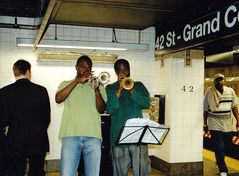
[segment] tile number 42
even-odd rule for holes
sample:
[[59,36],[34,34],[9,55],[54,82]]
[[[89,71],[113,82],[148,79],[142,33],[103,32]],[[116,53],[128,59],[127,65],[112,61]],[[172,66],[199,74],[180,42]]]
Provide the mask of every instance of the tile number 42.
[[190,92],[193,92],[193,86],[190,86],[186,87],[188,86],[183,86],[182,89],[183,92],[188,92],[186,91]]

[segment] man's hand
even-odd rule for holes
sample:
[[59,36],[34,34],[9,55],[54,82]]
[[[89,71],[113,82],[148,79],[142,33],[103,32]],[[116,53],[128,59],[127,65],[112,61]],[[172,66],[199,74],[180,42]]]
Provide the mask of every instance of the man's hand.
[[91,79],[92,75],[92,72],[81,72],[83,73],[79,73],[76,78],[76,81],[79,83],[84,83]]

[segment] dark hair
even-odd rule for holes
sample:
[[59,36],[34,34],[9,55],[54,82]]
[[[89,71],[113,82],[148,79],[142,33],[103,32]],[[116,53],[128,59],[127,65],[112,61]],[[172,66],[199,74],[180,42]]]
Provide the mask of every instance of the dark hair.
[[90,59],[91,58],[85,55],[82,56],[80,56],[77,61],[76,65],[78,65],[80,62],[85,61],[90,65],[91,68],[92,66],[92,60]]
[[16,76],[25,75],[28,69],[29,71],[31,68],[31,64],[27,61],[22,59],[20,59],[16,61],[13,66],[14,75]]
[[119,67],[121,64],[124,65],[130,72],[130,66],[128,61],[124,59],[118,59],[114,64],[114,68],[115,72],[117,72],[119,68]]

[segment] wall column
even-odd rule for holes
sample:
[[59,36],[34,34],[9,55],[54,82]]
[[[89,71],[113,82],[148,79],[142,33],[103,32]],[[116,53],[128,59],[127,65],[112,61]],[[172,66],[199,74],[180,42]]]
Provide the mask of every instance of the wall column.
[[154,155],[152,158],[152,167],[156,168],[168,175],[203,175],[203,113],[204,79],[204,66],[203,51],[197,50],[186,50],[171,54],[164,57],[156,58],[159,59],[164,59],[161,62],[161,66],[158,72],[159,90],[160,94],[165,94],[166,96],[165,103],[166,101],[165,114],[165,124],[170,127],[170,131],[163,144],[159,146],[149,146],[153,150]]

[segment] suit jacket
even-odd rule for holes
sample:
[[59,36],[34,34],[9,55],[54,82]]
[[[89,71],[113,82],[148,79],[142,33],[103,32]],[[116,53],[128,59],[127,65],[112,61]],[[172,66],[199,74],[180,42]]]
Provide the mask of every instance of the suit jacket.
[[0,91],[1,106],[0,109],[0,124],[1,128],[8,126],[7,139],[7,146],[10,155],[15,156],[20,156],[42,154],[46,154],[49,150],[49,141],[47,131],[50,121],[50,106],[49,97],[46,88],[31,82],[27,79],[19,79],[14,83],[2,88]]

